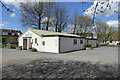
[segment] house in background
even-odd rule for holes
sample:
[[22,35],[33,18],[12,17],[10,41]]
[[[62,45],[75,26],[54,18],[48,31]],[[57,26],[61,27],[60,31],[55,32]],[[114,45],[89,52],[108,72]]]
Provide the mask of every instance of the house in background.
[[60,53],[71,51],[85,49],[85,38],[83,37],[77,36],[79,35],[68,34],[56,32],[46,31],[34,29],[28,29],[27,31],[22,34],[19,38],[19,47],[23,47],[21,48],[25,50],[32,48],[36,48],[38,50],[36,51],[45,52]]
[[113,40],[105,42],[110,45],[120,45],[120,41],[111,41]]
[[13,44],[17,44],[18,42],[18,38],[22,33],[22,32],[18,30],[14,30],[10,29],[12,30],[6,29],[0,29],[0,36],[1,38],[0,39],[2,39],[2,43],[3,45],[8,43]]
[[[107,44],[112,45],[120,45],[120,36],[119,31],[115,31],[111,37],[110,37],[108,41],[106,41]],[[118,27],[118,29],[119,29],[119,28]]]

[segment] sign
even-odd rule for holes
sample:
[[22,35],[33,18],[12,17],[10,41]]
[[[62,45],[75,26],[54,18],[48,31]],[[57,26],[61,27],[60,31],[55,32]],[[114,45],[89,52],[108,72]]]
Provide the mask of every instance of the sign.
[[45,41],[42,41],[42,45],[45,45]]
[[33,35],[31,34],[25,34],[25,36],[30,37]]

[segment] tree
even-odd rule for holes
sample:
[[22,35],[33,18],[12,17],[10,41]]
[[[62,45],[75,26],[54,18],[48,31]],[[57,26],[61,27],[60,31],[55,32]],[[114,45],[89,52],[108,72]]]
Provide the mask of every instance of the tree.
[[59,16],[59,23],[58,32],[62,32],[65,28],[67,26],[68,18],[69,17],[67,12],[69,12],[65,9],[67,8],[63,6],[60,7]]
[[118,39],[120,42],[120,24],[119,22],[118,31]]
[[2,4],[2,8],[3,6],[7,11],[12,12],[14,11],[10,10],[10,8],[8,8],[1,0],[0,3]]
[[51,2],[46,2],[45,5],[45,15],[46,21],[43,23],[46,24],[46,30],[48,30],[49,24],[50,26],[52,22],[51,21],[51,20],[53,16],[53,13],[52,15],[54,8],[53,10],[55,3]]
[[56,32],[62,32],[62,30],[64,30],[67,25],[69,15],[68,17],[68,10],[67,12],[66,7],[62,6],[61,6],[58,4],[56,4],[54,10],[53,14],[55,19],[54,21],[55,29],[56,27]]
[[108,25],[108,24],[103,21],[97,21],[96,23],[96,27],[93,29],[95,29],[95,33],[96,33],[99,44],[101,42],[105,42],[110,39],[114,32],[114,28],[113,27]]
[[77,23],[77,19],[79,16],[77,11],[75,11],[72,19],[71,18],[71,23],[74,27],[73,35],[74,34],[76,33]]
[[101,41],[102,36],[101,38],[102,35],[101,27],[102,25],[102,21],[97,21],[96,24],[95,28],[94,26],[95,33],[97,37],[98,42],[100,43]]
[[58,31],[59,19],[59,4],[57,3],[54,8],[54,10],[53,14],[55,19],[54,22],[56,33]]
[[[91,13],[92,15],[92,20],[93,20],[92,24],[94,25],[95,19],[96,19],[96,15],[100,14],[101,13],[105,13],[107,9],[111,9],[110,10],[112,9],[112,4],[117,3],[118,3],[120,2],[116,0],[116,1],[107,0],[105,1],[97,1],[93,2],[96,3],[93,5],[96,5],[91,8],[92,9],[84,10],[86,12],[93,12]],[[115,10],[114,8],[113,12],[116,13],[118,13],[117,9]],[[86,5],[86,2],[82,2],[82,4],[85,3]],[[85,13],[85,15],[86,15],[86,14]]]
[[109,29],[110,31],[108,34],[108,40],[111,41],[111,40],[118,41],[119,40],[118,37],[119,39],[118,31],[114,31],[112,26],[111,25]]
[[33,26],[39,28],[37,29],[41,29],[41,24],[42,24],[41,20],[45,15],[45,3],[43,2],[27,2],[25,3],[21,3],[20,8],[21,6],[21,14],[22,16],[21,21],[24,27],[25,26]]
[[83,36],[86,37],[86,35],[85,34],[90,32],[92,27],[92,23],[91,25],[92,19],[90,17],[86,16],[79,16],[77,20],[77,24],[78,28],[77,29],[77,33],[83,33],[79,36]]

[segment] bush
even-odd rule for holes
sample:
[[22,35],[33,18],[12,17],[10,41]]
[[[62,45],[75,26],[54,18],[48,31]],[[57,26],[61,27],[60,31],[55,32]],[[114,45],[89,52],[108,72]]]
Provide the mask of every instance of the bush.
[[32,48],[32,51],[35,52],[38,50],[36,48]]
[[3,37],[2,42],[5,43],[17,43],[17,42],[16,38],[12,37]]
[[91,44],[90,43],[86,43],[85,46],[86,47],[91,47]]
[[120,43],[117,43],[117,45],[120,45]]
[[4,46],[2,45],[0,45],[0,48],[4,48]]
[[11,49],[15,49],[19,46],[17,45],[13,45],[12,44]]
[[107,47],[109,44],[110,43],[106,43]]

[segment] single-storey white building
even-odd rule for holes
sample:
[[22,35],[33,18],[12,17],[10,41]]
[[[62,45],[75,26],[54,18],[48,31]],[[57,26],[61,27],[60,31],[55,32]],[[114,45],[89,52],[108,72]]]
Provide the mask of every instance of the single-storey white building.
[[66,52],[76,50],[85,49],[85,38],[81,37],[77,35],[69,34],[54,32],[41,30],[33,29],[28,29],[27,31],[22,34],[19,38],[19,48],[21,45],[22,49],[26,50],[30,48],[35,48],[38,50],[36,51],[45,52],[59,53]]
[[97,46],[97,39],[90,38],[86,38],[86,43],[90,43],[92,48],[98,47]]

